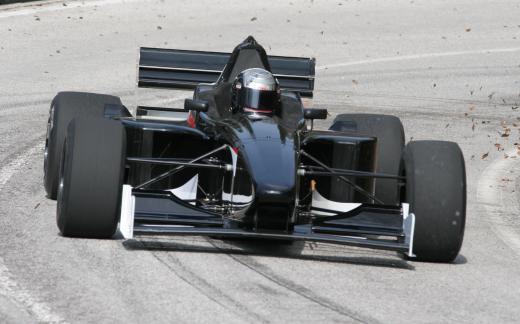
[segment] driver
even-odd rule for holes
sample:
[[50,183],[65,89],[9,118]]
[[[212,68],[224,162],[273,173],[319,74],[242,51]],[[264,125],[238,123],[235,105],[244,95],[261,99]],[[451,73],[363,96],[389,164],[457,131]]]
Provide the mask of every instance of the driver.
[[251,116],[261,117],[266,116],[271,116],[276,112],[280,105],[280,89],[278,81],[269,71],[259,68],[252,68],[243,71],[237,76],[232,85],[232,98],[231,103],[233,112],[241,112]]

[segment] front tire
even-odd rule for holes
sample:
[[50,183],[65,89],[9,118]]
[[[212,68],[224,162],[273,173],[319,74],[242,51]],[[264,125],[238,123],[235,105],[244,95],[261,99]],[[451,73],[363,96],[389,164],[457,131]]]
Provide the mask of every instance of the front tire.
[[56,199],[57,194],[58,182],[59,165],[62,154],[64,140],[69,122],[74,118],[94,117],[103,118],[105,105],[110,104],[122,105],[120,98],[108,95],[78,92],[60,92],[54,98],[51,104],[47,126],[47,133],[45,145],[44,162],[44,185],[47,195],[51,199]]
[[119,219],[121,194],[123,181],[126,141],[125,131],[121,123],[113,120],[92,118],[81,118],[71,120],[68,128],[60,166],[57,212],[57,225],[63,236],[91,238],[109,238],[115,233]]
[[[404,128],[399,118],[395,116],[374,114],[340,114],[335,119],[329,130],[337,131],[354,132],[357,134],[377,138],[376,161],[376,172],[398,175],[402,152],[405,143]],[[391,205],[398,205],[399,199],[398,181],[391,179],[375,179],[375,196],[386,204]]]
[[452,262],[457,256],[461,247],[464,233],[466,214],[466,180],[465,167],[463,155],[458,145],[452,142],[438,141],[415,141],[409,143],[406,147],[403,154],[402,173],[406,178],[406,185],[402,193],[403,202],[410,203],[410,211],[414,213],[416,218],[413,248],[417,260],[433,262]]

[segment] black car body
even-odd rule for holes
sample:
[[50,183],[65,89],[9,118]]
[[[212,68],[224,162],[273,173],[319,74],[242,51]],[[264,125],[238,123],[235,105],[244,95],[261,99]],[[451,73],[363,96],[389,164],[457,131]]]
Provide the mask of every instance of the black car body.
[[[138,81],[139,87],[152,87],[193,90],[193,99],[187,99],[183,109],[139,106],[135,117],[120,103],[103,104],[103,118],[122,126],[122,161],[120,182],[107,185],[108,190],[118,190],[117,211],[109,231],[102,235],[80,229],[79,212],[75,214],[71,195],[60,191],[72,190],[75,185],[67,182],[68,155],[67,142],[62,153],[58,191],[58,223],[63,234],[71,236],[112,236],[116,224],[127,239],[137,235],[209,235],[213,237],[251,237],[284,240],[308,240],[398,251],[413,257],[415,217],[411,212],[403,190],[407,180],[405,167],[401,166],[388,174],[378,169],[378,145],[383,139],[350,128],[343,122],[341,130],[313,130],[312,119],[327,117],[325,109],[305,109],[301,97],[313,97],[315,61],[310,58],[267,56],[264,50],[251,36],[230,53],[141,48]],[[241,70],[258,67],[271,71],[278,80],[282,89],[281,106],[272,117],[256,118],[230,110],[231,83]],[[377,181],[390,183],[389,202],[377,197]],[[188,115],[180,121],[167,116],[184,113]],[[77,187],[86,188],[89,179],[78,181]],[[401,149],[393,155],[404,165]],[[68,231],[65,225],[67,219],[75,219],[69,222],[76,229]],[[69,126],[67,135],[74,134],[79,126]],[[105,199],[106,194],[94,199]]]

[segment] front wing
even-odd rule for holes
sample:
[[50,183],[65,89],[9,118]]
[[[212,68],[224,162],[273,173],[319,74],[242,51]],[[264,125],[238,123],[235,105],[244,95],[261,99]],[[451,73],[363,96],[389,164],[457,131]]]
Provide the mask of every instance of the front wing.
[[295,225],[291,232],[273,231],[257,231],[240,228],[233,226],[221,215],[198,208],[178,198],[170,192],[137,190],[128,185],[124,185],[122,193],[120,224],[120,231],[125,239],[130,239],[135,236],[148,235],[192,235],[213,236],[225,238],[258,238],[294,241],[298,240],[338,244],[374,249],[388,250],[400,252],[413,257],[413,239],[415,223],[415,215],[409,212],[409,206],[405,203],[400,206],[392,206],[361,204],[345,213],[317,208],[321,215],[309,218],[309,222],[305,224]]

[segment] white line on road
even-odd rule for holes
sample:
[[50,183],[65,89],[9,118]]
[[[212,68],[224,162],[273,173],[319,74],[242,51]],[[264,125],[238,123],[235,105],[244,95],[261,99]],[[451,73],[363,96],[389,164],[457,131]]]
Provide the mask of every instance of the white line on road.
[[[64,323],[65,321],[58,315],[52,312],[48,305],[38,300],[30,294],[30,292],[20,287],[13,278],[0,256],[0,293],[9,298],[13,299],[27,308],[36,318],[39,322],[50,323]],[[37,145],[29,149],[12,161],[0,169],[0,192],[4,187],[5,185],[13,175],[28,163],[33,156],[43,151],[43,144],[39,141]]]
[[409,60],[433,58],[454,56],[475,55],[488,54],[501,53],[520,52],[520,47],[515,47],[513,48],[483,49],[479,50],[459,51],[448,52],[430,53],[388,57],[369,59],[354,61],[340,63],[336,63],[319,66],[315,69],[320,70],[342,67],[354,66],[358,65],[371,64],[390,62]]
[[[481,205],[483,205],[487,213],[488,220],[497,236],[520,256],[520,234],[513,229],[512,225],[520,225],[520,208],[515,187],[515,183],[514,178],[519,176],[520,166],[520,159],[505,158],[501,157],[492,162],[484,171],[479,179],[477,191],[477,198]],[[509,156],[517,156],[517,149],[513,149],[505,154]]]
[[16,172],[25,164],[29,161],[30,157],[38,153],[43,153],[43,142],[39,142],[36,146],[32,147],[19,156],[15,159],[6,165],[0,168],[0,192],[3,188],[3,187],[12,176]]

